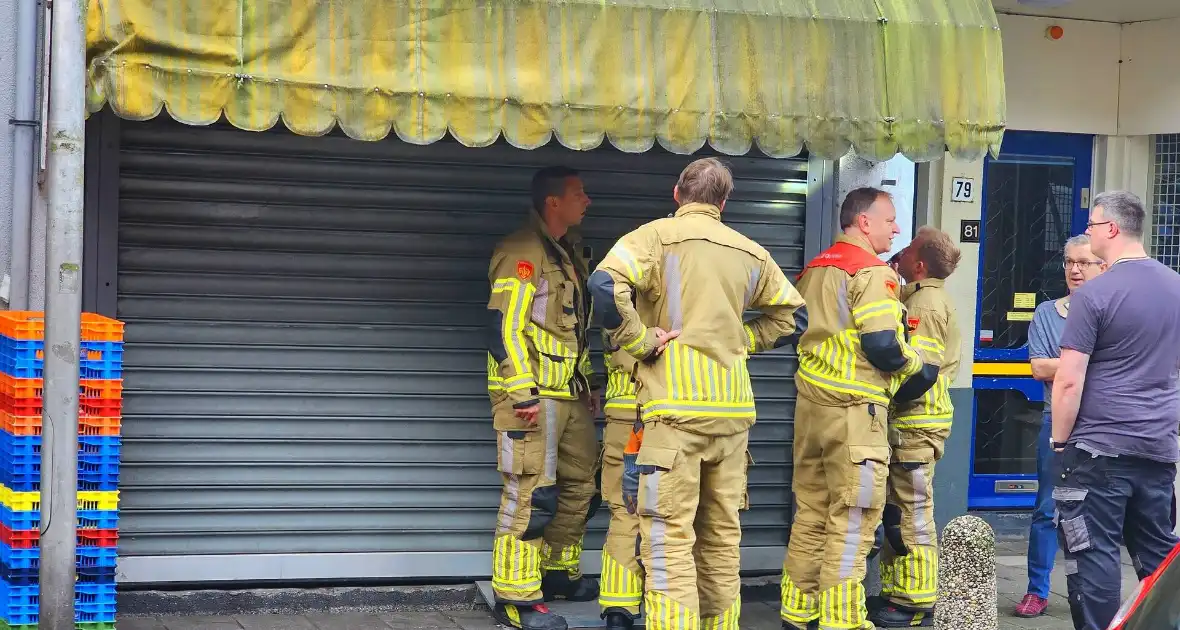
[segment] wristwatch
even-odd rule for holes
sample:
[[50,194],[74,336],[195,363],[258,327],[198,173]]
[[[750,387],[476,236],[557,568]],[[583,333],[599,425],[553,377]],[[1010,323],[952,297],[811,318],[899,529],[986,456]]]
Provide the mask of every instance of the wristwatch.
[[1057,442],[1050,436],[1049,443],[1050,449],[1055,451],[1060,449],[1064,449],[1066,446],[1066,442]]

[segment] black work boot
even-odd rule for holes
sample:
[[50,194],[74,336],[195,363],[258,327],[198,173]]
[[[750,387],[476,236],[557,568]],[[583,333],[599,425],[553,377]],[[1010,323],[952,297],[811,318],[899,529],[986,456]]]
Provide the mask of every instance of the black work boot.
[[577,602],[591,601],[597,598],[599,594],[599,585],[596,579],[584,576],[572,581],[567,571],[548,571],[542,578],[542,591],[546,602],[561,599]]
[[934,615],[932,611],[919,611],[902,608],[888,602],[883,602],[883,605],[870,613],[868,618],[879,628],[895,628],[932,627],[934,623]]
[[521,606],[510,604],[496,604],[492,611],[494,619],[500,624],[522,630],[568,630],[568,624],[563,617],[552,612],[544,604],[537,604],[529,606]]
[[634,625],[634,616],[624,609],[618,608],[607,608],[601,615],[605,621],[605,625],[608,630],[632,630]]
[[782,624],[782,630],[818,630],[819,626],[819,620],[814,620],[810,622],[804,627],[798,626],[783,619]]

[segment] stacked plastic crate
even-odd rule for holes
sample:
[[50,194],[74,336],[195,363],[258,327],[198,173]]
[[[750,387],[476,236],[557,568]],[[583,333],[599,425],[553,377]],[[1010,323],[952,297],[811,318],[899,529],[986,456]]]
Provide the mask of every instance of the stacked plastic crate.
[[[40,501],[44,348],[43,312],[0,311],[0,630],[33,629],[38,622]],[[123,323],[86,312],[82,317],[80,368],[81,387],[79,417],[77,579],[75,597],[77,629],[104,630],[115,628],[115,572],[117,553],[118,492],[122,390]]]

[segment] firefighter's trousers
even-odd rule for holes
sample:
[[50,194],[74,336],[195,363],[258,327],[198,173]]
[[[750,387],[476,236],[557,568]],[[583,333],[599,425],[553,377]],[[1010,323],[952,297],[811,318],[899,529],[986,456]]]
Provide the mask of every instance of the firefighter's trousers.
[[793,488],[796,506],[782,581],[781,618],[800,627],[818,619],[820,630],[842,630],[874,627],[867,617],[863,582],[866,572],[866,557],[872,547],[885,502],[890,448],[886,426],[886,409],[876,404],[859,404],[847,407],[822,406],[801,395],[796,401]]
[[639,515],[628,512],[623,499],[623,452],[633,430],[634,414],[630,419],[620,418],[614,411],[607,411],[607,424],[604,429],[601,472],[603,501],[610,509],[610,519],[602,554],[602,565],[600,582],[599,603],[603,611],[612,608],[625,610],[633,615],[638,615],[643,597],[643,585],[644,573],[639,561]]
[[739,547],[741,534],[739,516],[746,490],[748,431],[726,436],[708,436],[691,433],[657,421],[647,422],[638,456],[638,508],[641,536],[641,559],[646,572],[644,611],[646,627],[651,630],[685,629],[738,630],[740,611]]
[[503,483],[493,554],[493,586],[498,602],[526,605],[542,602],[541,580],[543,571],[565,570],[575,579],[579,578],[583,535],[596,491],[595,470],[598,454],[593,420],[583,401],[542,399],[535,425],[529,426],[514,415],[510,401],[503,399],[492,406],[498,446],[497,466]]
[[949,430],[892,430],[891,439],[894,446],[889,471],[887,502],[883,517],[886,533],[886,541],[881,554],[882,595],[895,605],[917,611],[930,611],[936,602],[938,585],[937,579],[938,567],[937,531],[934,515],[933,483],[935,463],[941,456]]

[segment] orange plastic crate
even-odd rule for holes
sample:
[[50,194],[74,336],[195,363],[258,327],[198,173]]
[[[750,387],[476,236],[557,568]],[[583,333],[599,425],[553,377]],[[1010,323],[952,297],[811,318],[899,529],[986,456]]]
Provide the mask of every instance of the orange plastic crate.
[[[0,334],[19,340],[42,340],[44,336],[44,311],[0,311]],[[92,313],[81,313],[81,339],[85,341],[122,341],[124,330],[123,322]]]
[[[85,436],[121,436],[121,417],[90,416],[80,409],[78,420],[78,434]],[[25,436],[42,435],[42,415],[22,416],[17,416],[5,410],[0,410],[0,429],[14,436]]]
[[124,331],[124,322],[91,313],[82,313],[81,324],[81,340],[86,341],[123,341]]
[[12,435],[21,436],[40,435],[42,432],[42,419],[41,415],[22,416],[15,415],[6,410],[0,410],[0,428]]
[[80,397],[86,399],[92,399],[96,398],[100,399],[121,400],[123,388],[123,381],[118,379],[87,379],[80,381],[81,392]]
[[10,398],[19,399],[40,399],[43,395],[43,379],[20,378],[16,378],[4,373],[0,373],[0,395]]
[[[0,396],[15,399],[35,399],[39,401],[43,396],[43,379],[23,379],[15,378],[7,374],[0,373]],[[122,400],[123,382],[119,379],[84,379],[80,381],[79,399],[93,399]]]
[[115,417],[91,416],[82,413],[79,418],[79,434],[90,436],[119,436],[121,433],[121,417]]

